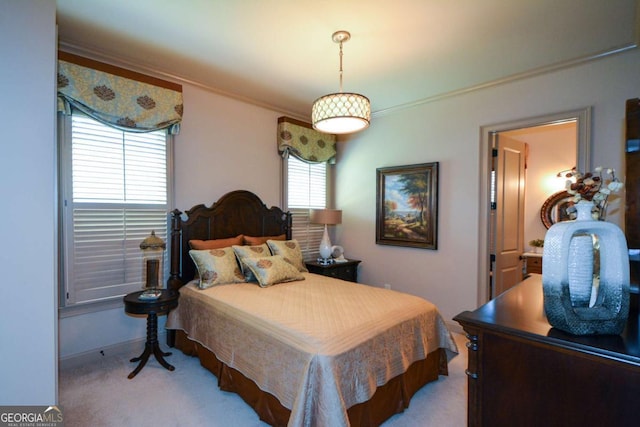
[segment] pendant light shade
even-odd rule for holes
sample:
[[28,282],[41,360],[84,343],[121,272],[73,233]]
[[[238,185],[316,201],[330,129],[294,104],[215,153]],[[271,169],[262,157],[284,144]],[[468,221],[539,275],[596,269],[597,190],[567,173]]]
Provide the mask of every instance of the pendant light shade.
[[340,44],[340,92],[326,95],[319,98],[314,102],[312,109],[312,122],[314,129],[323,132],[333,134],[345,134],[359,131],[369,126],[371,113],[370,102],[368,98],[362,95],[355,93],[346,93],[342,91],[342,77],[343,73],[342,64],[342,44],[350,39],[350,34],[346,31],[337,31],[332,36],[333,41]]
[[342,134],[360,131],[369,126],[370,120],[370,103],[368,98],[362,95],[354,93],[344,93],[340,92],[326,95],[316,100],[313,105],[312,110],[312,115],[313,125],[316,130],[327,133],[338,134]]

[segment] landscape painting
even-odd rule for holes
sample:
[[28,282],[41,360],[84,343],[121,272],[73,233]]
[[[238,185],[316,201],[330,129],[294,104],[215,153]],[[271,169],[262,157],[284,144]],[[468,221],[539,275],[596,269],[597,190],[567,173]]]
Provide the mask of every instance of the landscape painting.
[[437,249],[437,238],[438,162],[403,166],[378,168],[377,175],[376,243],[380,244],[415,247],[430,249]]

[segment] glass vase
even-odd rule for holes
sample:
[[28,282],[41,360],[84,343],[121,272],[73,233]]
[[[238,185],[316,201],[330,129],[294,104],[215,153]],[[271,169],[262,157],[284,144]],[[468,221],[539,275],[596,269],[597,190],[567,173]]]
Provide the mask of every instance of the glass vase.
[[545,237],[543,257],[543,289],[545,313],[549,322],[553,327],[575,335],[589,335],[620,334],[626,325],[629,311],[629,263],[626,239],[620,228],[614,224],[593,219],[591,214],[593,207],[593,202],[583,200],[576,204],[577,216],[575,220],[556,223],[548,231]]

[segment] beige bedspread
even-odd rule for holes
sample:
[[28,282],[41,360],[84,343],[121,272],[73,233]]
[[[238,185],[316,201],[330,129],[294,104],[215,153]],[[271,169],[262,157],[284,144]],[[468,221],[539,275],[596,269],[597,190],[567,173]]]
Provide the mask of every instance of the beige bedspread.
[[305,280],[280,284],[265,288],[248,283],[226,285],[200,290],[192,283],[181,288],[178,308],[170,313],[166,328],[184,330],[190,337],[214,352],[221,361],[253,380],[261,389],[274,395],[291,413],[289,426],[348,426],[347,408],[368,400],[379,386],[407,370],[410,365],[438,348],[446,348],[449,359],[458,353],[456,344],[435,306],[426,300],[403,293],[347,282],[305,272]]

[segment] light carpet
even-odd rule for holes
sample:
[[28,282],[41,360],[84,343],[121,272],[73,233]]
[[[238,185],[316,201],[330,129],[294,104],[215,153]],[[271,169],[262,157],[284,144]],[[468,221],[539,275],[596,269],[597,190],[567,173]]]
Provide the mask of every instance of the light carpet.
[[[236,394],[219,390],[216,377],[200,365],[198,359],[184,355],[180,351],[172,349],[173,354],[166,359],[177,368],[172,372],[164,369],[153,357],[134,379],[130,380],[126,377],[138,364],[129,362],[130,358],[137,355],[123,355],[115,356],[78,368],[61,370],[59,374],[59,402],[63,410],[65,427],[108,426],[189,426],[233,427],[266,427],[253,410]],[[466,427],[467,378],[464,372],[467,365],[466,340],[462,334],[453,333],[460,352],[449,364],[449,375],[425,386],[414,395],[409,407],[403,413],[397,414],[384,423],[382,427]]]

